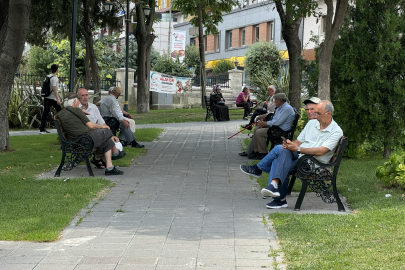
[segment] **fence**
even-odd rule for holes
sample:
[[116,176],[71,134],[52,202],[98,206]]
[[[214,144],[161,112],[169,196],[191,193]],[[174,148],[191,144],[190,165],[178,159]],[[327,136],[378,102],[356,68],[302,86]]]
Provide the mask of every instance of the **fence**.
[[[207,87],[217,85],[219,85],[224,88],[229,88],[229,74],[227,73],[223,73],[225,74],[212,75],[208,74],[206,77],[206,85]],[[199,86],[201,85],[201,81],[200,76],[197,76],[192,79],[192,85],[195,86]]]
[[[15,81],[17,80],[20,84],[27,85],[35,87],[41,87],[44,80],[47,75],[42,75],[24,74],[16,73],[15,76]],[[104,91],[108,91],[108,89],[112,86],[117,86],[119,82],[115,80],[106,78],[102,78],[101,80],[100,78],[100,90]],[[58,89],[63,89],[64,91],[68,91],[69,87],[69,78],[67,77],[59,77],[58,75],[59,82]],[[76,85],[75,89],[79,88],[84,87],[84,78],[79,78]],[[94,90],[94,84],[92,80],[91,82],[90,89]]]

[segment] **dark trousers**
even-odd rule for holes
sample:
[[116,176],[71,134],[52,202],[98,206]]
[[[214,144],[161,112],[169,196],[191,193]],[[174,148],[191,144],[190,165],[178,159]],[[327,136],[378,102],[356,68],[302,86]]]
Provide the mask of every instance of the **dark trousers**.
[[51,107],[53,106],[57,112],[61,111],[61,106],[56,103],[58,102],[52,99],[44,98],[44,109],[41,121],[40,131],[44,131],[45,129],[47,118],[49,114],[50,110]]
[[244,117],[247,117],[251,112],[250,103],[248,102],[239,102],[241,103],[237,103],[236,106],[239,107],[244,107]]
[[267,109],[259,108],[254,111],[250,121],[248,125],[250,125],[254,123],[255,122],[255,118],[260,115],[267,114]]

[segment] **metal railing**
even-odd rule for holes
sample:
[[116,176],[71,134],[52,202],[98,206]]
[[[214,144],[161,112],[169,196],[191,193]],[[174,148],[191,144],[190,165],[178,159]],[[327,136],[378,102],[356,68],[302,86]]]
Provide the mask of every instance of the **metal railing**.
[[[219,85],[224,88],[229,88],[229,81],[230,81],[228,72],[224,74],[212,75],[207,75],[206,78],[206,85],[207,87],[211,87],[215,85]],[[201,81],[200,76],[197,76],[192,78],[192,85],[195,86],[199,86],[201,85]]]

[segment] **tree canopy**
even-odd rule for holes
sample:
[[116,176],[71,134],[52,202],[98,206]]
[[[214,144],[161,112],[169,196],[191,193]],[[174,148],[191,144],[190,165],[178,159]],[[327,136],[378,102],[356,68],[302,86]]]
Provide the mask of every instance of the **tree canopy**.
[[257,42],[251,45],[247,50],[245,56],[245,70],[249,76],[253,76],[263,70],[267,72],[271,73],[273,78],[277,78],[279,75],[280,64],[281,56],[280,58],[279,48],[272,42],[267,42],[261,41],[263,42]]
[[388,158],[392,149],[403,144],[404,140],[405,118],[404,102],[405,98],[405,41],[401,36],[405,29],[403,11],[400,7],[404,4],[402,0],[387,0],[379,2],[372,0],[357,0],[356,6],[352,6],[339,39],[337,40],[333,54],[331,74],[331,92],[336,111],[335,119],[341,126],[345,135],[355,147],[365,141],[384,148],[384,157]]

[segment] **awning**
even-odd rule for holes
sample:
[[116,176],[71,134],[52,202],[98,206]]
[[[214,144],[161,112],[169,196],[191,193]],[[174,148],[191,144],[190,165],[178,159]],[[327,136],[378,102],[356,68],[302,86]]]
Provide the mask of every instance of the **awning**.
[[[236,58],[238,61],[238,66],[244,67],[244,64],[245,56],[242,56],[238,57],[232,57],[224,60],[229,60],[233,63],[234,63]],[[207,61],[206,64],[205,68],[208,69],[213,69],[213,68],[219,60],[214,60],[210,61]],[[286,50],[279,52],[282,59],[284,60],[288,60],[289,58],[288,51]]]

